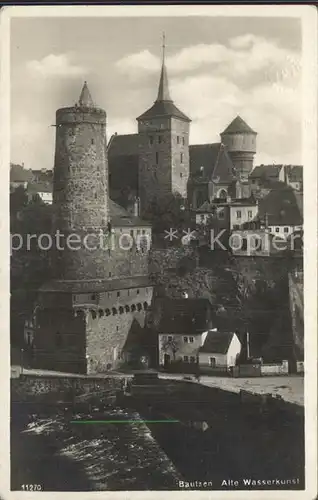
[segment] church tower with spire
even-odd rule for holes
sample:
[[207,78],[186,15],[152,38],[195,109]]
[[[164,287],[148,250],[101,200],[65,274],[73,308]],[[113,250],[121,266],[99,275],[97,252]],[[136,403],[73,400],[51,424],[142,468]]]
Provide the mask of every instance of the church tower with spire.
[[168,195],[178,194],[186,199],[189,174],[189,129],[190,119],[178,109],[171,98],[165,61],[165,43],[163,38],[163,52],[162,65],[157,98],[152,107],[137,118],[139,138],[139,194],[142,214],[146,212],[152,201],[158,201]]

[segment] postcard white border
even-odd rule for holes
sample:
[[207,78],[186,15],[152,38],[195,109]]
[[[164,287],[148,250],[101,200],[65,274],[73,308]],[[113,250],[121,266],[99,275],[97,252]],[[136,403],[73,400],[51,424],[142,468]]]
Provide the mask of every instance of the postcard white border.
[[[1,236],[0,257],[0,320],[1,330],[0,341],[2,355],[0,367],[1,375],[1,398],[0,413],[1,423],[0,498],[16,500],[66,498],[77,500],[105,499],[158,500],[164,497],[179,500],[186,498],[199,500],[232,498],[245,500],[251,498],[268,500],[269,494],[272,499],[314,499],[317,494],[317,302],[317,84],[317,13],[316,7],[305,5],[274,5],[250,6],[234,5],[212,6],[195,5],[133,6],[47,6],[15,6],[3,8],[0,16],[1,56],[1,92],[0,97],[1,115],[0,144],[1,148],[0,225]],[[57,492],[10,492],[9,391],[10,383],[9,306],[9,189],[10,133],[10,19],[16,17],[120,17],[181,17],[185,16],[260,17],[295,17],[301,19],[303,42],[303,124],[304,206],[304,220],[305,242],[304,261],[305,281],[304,285],[305,303],[305,379],[306,491],[188,491],[166,492],[162,491],[61,493]]]

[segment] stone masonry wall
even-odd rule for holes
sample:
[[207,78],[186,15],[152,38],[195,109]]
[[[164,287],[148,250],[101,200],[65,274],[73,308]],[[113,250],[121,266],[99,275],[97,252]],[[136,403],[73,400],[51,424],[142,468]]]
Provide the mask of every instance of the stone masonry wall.
[[[101,318],[98,313],[94,318],[90,313],[87,317],[86,322],[86,354],[88,358],[88,373],[100,372],[115,368],[122,362],[123,357],[122,353],[130,342],[134,341],[134,335],[138,334],[145,326],[146,313],[151,304],[153,289],[149,287],[138,290],[140,294],[136,295],[133,291],[128,295],[126,290],[120,291],[121,295],[118,299],[110,299],[110,304],[103,304],[103,308],[107,306],[111,310],[111,315],[103,315]],[[132,312],[132,305],[137,309]],[[147,308],[143,307],[147,302]],[[137,307],[141,308],[140,312]]]

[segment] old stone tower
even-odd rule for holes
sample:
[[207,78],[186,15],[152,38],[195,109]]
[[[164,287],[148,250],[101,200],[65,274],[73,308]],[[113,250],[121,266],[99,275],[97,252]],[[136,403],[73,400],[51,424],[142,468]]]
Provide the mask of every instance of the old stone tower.
[[[85,81],[77,106],[59,109],[56,113],[56,144],[53,189],[54,219],[53,224],[55,232],[59,231],[69,238],[72,233],[76,234],[81,243],[66,246],[60,253],[56,262],[55,277],[63,279],[104,279],[110,271],[111,260],[106,258],[103,248],[96,248],[93,253],[88,247],[100,247],[99,233],[108,234],[107,226],[109,221],[108,198],[108,170],[106,154],[106,115],[105,111],[95,106]],[[72,240],[77,240],[75,235]],[[73,250],[73,245],[77,250]]]
[[149,205],[155,199],[159,200],[165,196],[176,192],[186,199],[187,193],[187,186],[189,175],[189,129],[190,119],[176,107],[170,96],[167,73],[164,56],[164,45],[163,47],[163,58],[157,99],[151,108],[137,118],[139,139],[139,159],[138,174],[139,192],[142,214],[146,211]]
[[54,216],[52,237],[57,241],[53,265],[55,278],[41,287],[33,315],[35,366],[70,372],[92,373],[115,368],[129,357],[135,338],[141,339],[144,329],[147,310],[151,303],[153,290],[148,280],[148,265],[147,246],[140,241],[140,237],[151,241],[151,227],[139,218],[127,212],[108,198],[108,174],[106,144],[106,112],[95,106],[85,81],[78,103],[74,106],[59,109],[56,114],[56,140],[53,203]]
[[246,197],[250,195],[250,191],[249,187],[248,178],[253,168],[254,156],[256,152],[256,137],[257,133],[251,129],[249,125],[238,115],[220,135],[222,143],[225,145],[233,163],[235,169],[237,180],[239,181],[241,192],[241,197]]

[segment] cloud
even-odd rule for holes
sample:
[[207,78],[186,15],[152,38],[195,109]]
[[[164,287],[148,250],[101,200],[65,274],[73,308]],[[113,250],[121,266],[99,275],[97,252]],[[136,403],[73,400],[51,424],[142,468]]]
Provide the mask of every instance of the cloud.
[[[262,72],[262,77],[271,80],[299,77],[301,68],[300,56],[297,52],[282,47],[274,40],[269,40],[250,34],[231,38],[227,45],[215,44],[199,44],[184,48],[178,52],[166,58],[166,65],[171,75],[202,69],[206,70],[209,65],[218,74],[230,77],[249,78],[255,73]],[[160,59],[148,50],[130,54],[116,62],[116,67],[122,73],[133,78],[141,78],[158,71],[160,64]]]
[[27,68],[28,72],[44,78],[49,77],[65,77],[69,78],[78,76],[86,73],[86,69],[80,66],[71,63],[69,55],[65,54],[61,54],[57,55],[53,54],[49,54],[40,60],[32,60],[27,62]]
[[154,55],[148,50],[144,50],[137,53],[131,54],[117,61],[115,64],[116,67],[120,72],[129,76],[133,79],[144,76],[144,75],[154,73],[158,71],[160,67],[160,59]]

